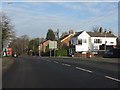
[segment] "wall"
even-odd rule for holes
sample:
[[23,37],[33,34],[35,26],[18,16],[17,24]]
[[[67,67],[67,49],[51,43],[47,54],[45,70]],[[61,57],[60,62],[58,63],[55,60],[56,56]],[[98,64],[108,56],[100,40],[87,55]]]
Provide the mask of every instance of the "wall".
[[75,46],[75,48],[76,52],[87,51],[89,50],[89,37],[90,37],[85,31],[78,36],[78,40],[82,39],[86,39],[86,43],[83,43],[82,41],[82,45],[79,44]]
[[[106,45],[112,45],[110,46],[115,45],[116,45],[116,37],[105,37],[107,38],[103,37],[91,37],[91,49],[92,51],[95,50],[95,47],[98,47],[98,51],[100,49],[99,46],[106,43],[104,42],[107,41]],[[94,39],[101,39],[102,41],[102,43],[94,43]],[[112,42],[114,43],[111,43]]]
[[60,44],[61,48],[63,45],[69,46],[69,42],[70,40],[73,36],[74,35],[70,35],[63,40],[62,41]]

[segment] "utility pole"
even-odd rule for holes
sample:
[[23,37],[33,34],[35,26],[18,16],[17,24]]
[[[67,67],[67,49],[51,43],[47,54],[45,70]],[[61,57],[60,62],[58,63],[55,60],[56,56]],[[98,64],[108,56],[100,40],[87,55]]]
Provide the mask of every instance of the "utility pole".
[[105,48],[104,46],[106,52],[106,30],[105,32]]
[[57,29],[57,44],[58,50],[60,48],[60,44],[59,37],[59,29]]
[[51,48],[50,50],[50,58],[51,56]]

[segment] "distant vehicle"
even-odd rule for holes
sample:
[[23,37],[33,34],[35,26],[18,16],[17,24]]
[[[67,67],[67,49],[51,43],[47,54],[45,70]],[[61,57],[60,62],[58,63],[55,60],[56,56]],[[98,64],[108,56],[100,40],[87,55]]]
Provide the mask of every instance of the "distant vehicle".
[[15,51],[13,54],[13,57],[18,57],[18,55]]
[[109,50],[104,53],[103,57],[108,58],[106,57],[110,58],[108,57],[113,58],[120,58],[120,48],[117,48]]

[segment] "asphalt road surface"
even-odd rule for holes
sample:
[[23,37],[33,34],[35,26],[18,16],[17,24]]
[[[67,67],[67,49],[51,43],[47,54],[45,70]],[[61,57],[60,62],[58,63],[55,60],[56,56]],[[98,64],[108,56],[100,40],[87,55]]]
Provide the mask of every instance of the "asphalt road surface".
[[118,68],[118,64],[94,62],[90,61],[81,60],[77,61],[70,59],[49,58],[32,57],[26,57],[22,58],[16,58],[14,59],[15,61],[11,68],[6,72],[2,75],[2,88],[119,88],[120,84],[120,80],[118,76],[119,72]]

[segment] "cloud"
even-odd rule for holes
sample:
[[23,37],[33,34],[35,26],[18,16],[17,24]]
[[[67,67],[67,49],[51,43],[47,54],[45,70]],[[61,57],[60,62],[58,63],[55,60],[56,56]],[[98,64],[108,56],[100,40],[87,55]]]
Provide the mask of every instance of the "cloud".
[[[110,27],[114,29],[114,32],[116,32],[115,30],[117,26],[114,24],[117,24],[117,9],[113,9],[115,5],[113,4],[103,3],[100,3],[104,5],[99,5],[99,3],[60,3],[56,2],[50,3],[41,2],[43,3],[33,3],[27,2],[23,3],[13,3],[16,5],[7,6],[9,5],[4,4],[3,10],[13,19],[12,21],[15,26],[17,33],[17,35],[21,35],[26,34],[32,37],[37,37],[39,36],[44,38],[47,32],[48,28],[52,28],[53,30],[57,30],[57,28],[59,28],[61,33],[70,29],[74,29],[76,31],[84,30],[88,30],[89,32],[93,26],[100,25],[108,28]],[[106,4],[107,6],[105,10],[105,8]],[[103,10],[104,7],[104,12]],[[108,7],[110,8],[107,8]],[[114,17],[116,18],[113,18]]]

